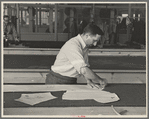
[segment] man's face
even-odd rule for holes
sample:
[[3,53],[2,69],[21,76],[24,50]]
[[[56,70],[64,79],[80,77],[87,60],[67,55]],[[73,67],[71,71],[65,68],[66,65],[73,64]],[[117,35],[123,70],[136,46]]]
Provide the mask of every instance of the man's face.
[[4,18],[4,23],[7,24],[8,24],[9,20],[9,18],[7,17]]
[[101,37],[102,36],[97,34],[95,35],[87,35],[86,38],[86,43],[87,47],[89,47],[96,46],[98,41],[99,41]]

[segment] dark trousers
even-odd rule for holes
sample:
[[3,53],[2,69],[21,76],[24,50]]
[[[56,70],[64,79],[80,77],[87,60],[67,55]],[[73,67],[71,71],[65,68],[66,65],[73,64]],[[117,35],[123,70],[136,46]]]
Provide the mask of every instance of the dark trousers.
[[77,82],[77,78],[75,78],[64,76],[61,75],[52,71],[50,71],[49,74],[46,75],[46,80],[45,84],[76,84]]

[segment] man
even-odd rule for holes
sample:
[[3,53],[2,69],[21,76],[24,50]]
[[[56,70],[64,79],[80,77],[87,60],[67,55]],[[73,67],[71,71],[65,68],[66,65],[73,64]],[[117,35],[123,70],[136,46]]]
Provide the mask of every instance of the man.
[[3,26],[4,38],[4,42],[8,42],[11,43],[15,42],[19,42],[18,38],[17,37],[17,33],[14,25],[12,24],[14,23],[9,22],[9,16],[5,15],[4,17],[4,21],[3,24],[4,22]]
[[[90,24],[85,27],[83,32],[81,35],[79,34],[75,37],[72,38],[64,44],[57,56],[55,62],[53,66],[51,66],[51,70],[49,74],[47,74],[46,80],[46,84],[76,84],[77,82],[77,78],[82,75],[83,75],[87,82],[87,84],[93,88],[100,88],[104,89],[104,86],[105,88],[107,82],[106,79],[103,79],[101,78],[97,75],[89,68],[88,59],[88,53],[89,47],[93,46],[91,45],[96,45],[99,40],[103,34],[102,30],[96,25],[94,24]],[[99,85],[95,84],[97,83],[101,84]]]

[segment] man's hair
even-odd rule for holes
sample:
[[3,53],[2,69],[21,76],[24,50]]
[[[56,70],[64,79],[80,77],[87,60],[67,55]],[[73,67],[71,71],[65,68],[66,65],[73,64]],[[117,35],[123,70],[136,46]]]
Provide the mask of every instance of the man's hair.
[[104,35],[103,31],[95,24],[94,23],[90,23],[84,28],[83,33],[83,34],[90,33],[92,35],[96,35],[96,34],[100,35]]

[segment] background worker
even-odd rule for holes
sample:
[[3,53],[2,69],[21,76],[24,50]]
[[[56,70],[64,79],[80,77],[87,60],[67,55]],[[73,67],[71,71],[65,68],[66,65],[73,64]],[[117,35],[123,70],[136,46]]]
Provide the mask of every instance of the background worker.
[[88,52],[90,47],[95,46],[100,39],[103,34],[102,30],[96,25],[92,23],[93,24],[88,24],[84,29],[83,33],[82,34],[78,34],[77,36],[72,38],[64,44],[62,48],[60,50],[53,65],[51,67],[51,71],[47,75],[46,80],[46,84],[76,84],[77,82],[77,78],[83,75],[87,82],[87,84],[93,88],[95,87],[97,88],[101,88],[103,89],[107,84],[107,80],[102,78],[97,75],[89,68],[88,57]]
[[10,43],[14,43],[19,42],[18,36],[16,30],[16,29],[13,23],[10,22],[9,16],[5,15],[3,19],[4,20],[3,25],[4,40],[4,44],[5,42]]

